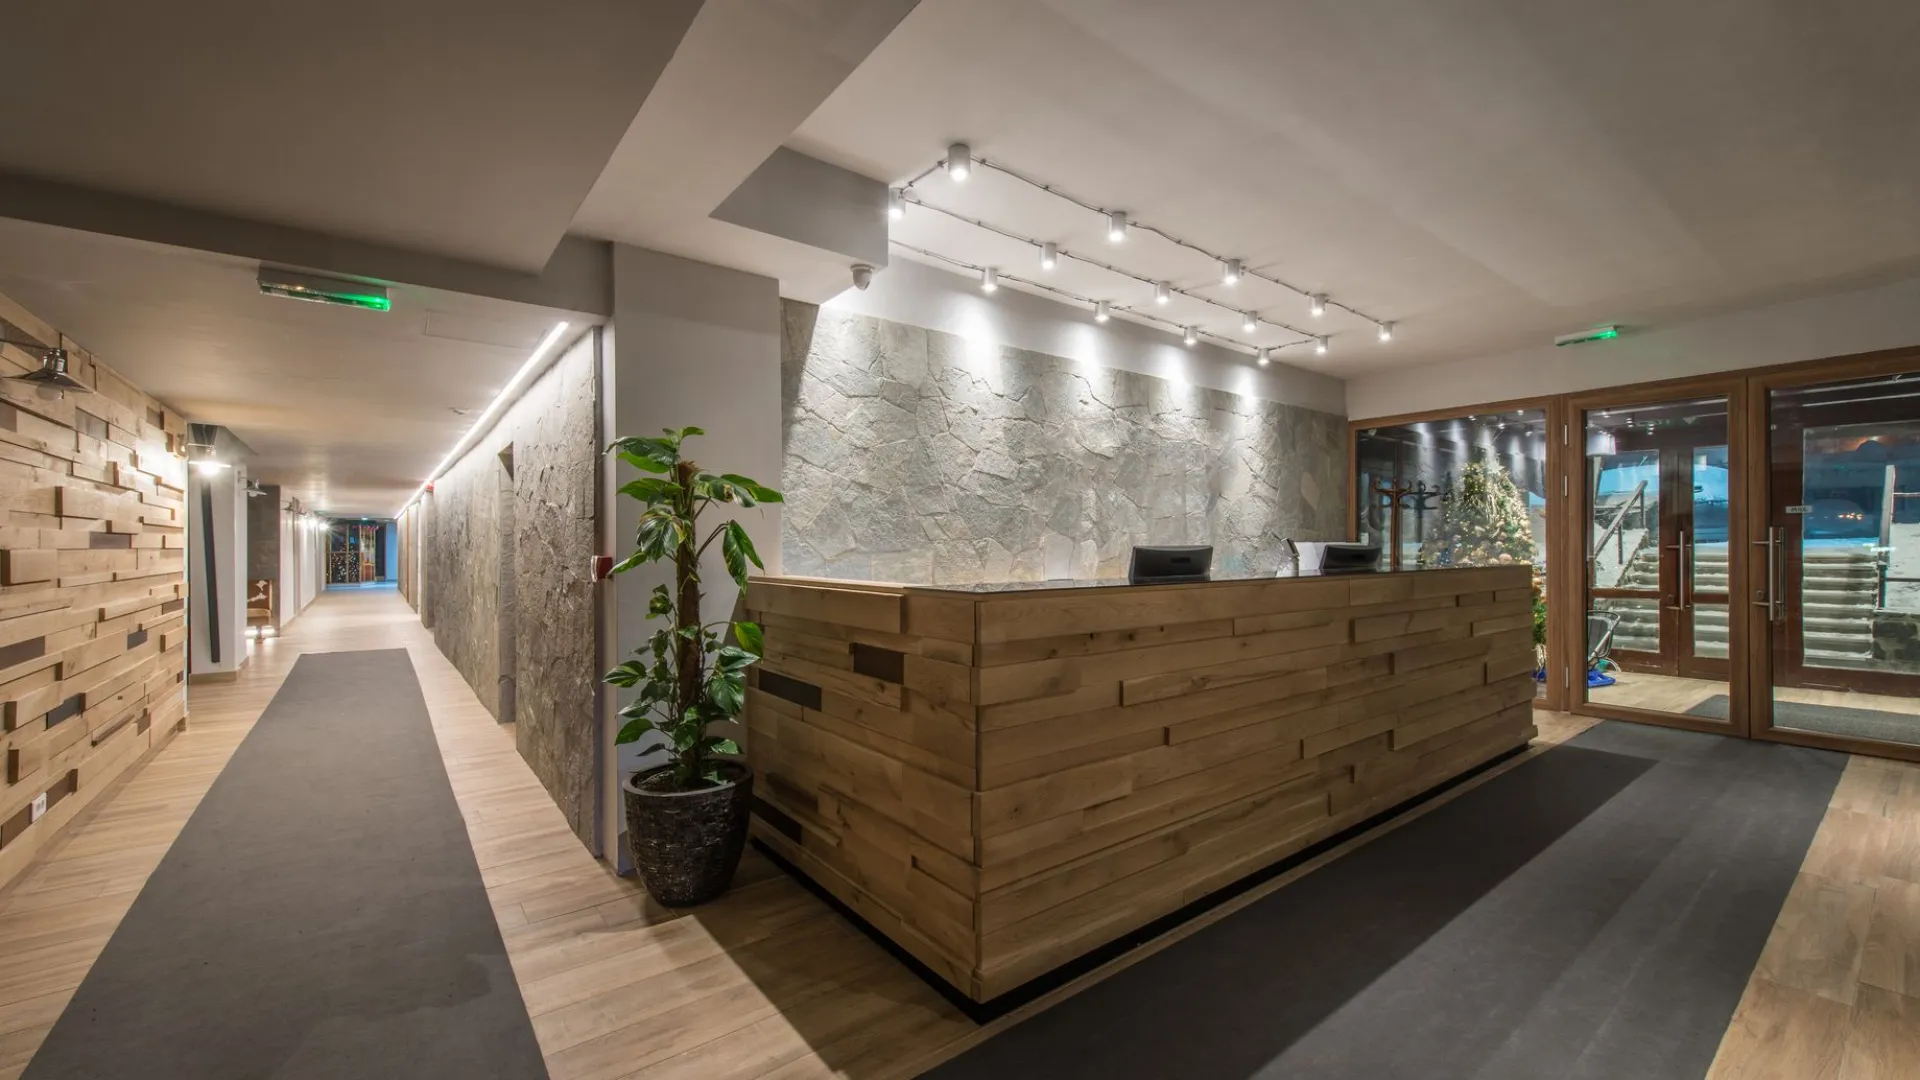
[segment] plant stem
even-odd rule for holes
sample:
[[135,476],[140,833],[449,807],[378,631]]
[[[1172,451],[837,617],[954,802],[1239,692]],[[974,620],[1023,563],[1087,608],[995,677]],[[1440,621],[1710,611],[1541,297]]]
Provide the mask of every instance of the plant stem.
[[[699,552],[695,545],[699,509],[694,504],[693,483],[699,469],[694,462],[682,460],[677,465],[676,478],[682,489],[680,512],[688,527],[675,551],[676,602],[675,607],[677,688],[674,719],[676,724],[698,705],[703,685],[704,645],[701,629],[701,598],[698,577]],[[691,788],[701,774],[702,740],[697,739],[681,757],[678,778],[683,788]]]

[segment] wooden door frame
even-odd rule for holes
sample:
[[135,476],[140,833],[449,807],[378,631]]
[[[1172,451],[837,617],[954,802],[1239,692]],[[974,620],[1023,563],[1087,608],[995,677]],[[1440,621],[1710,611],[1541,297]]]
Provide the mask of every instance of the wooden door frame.
[[[1358,483],[1358,436],[1363,429],[1401,426],[1423,422],[1452,420],[1485,413],[1540,410],[1545,413],[1547,444],[1546,476],[1548,481],[1546,552],[1547,556],[1546,593],[1550,599],[1561,586],[1556,556],[1563,542],[1559,534],[1565,527],[1556,505],[1563,498],[1552,491],[1556,480],[1564,486],[1567,465],[1565,446],[1553,434],[1564,426],[1564,395],[1511,399],[1452,408],[1430,410],[1348,421],[1346,502],[1347,540],[1359,540],[1360,513]],[[1552,677],[1568,644],[1554,626],[1549,602],[1546,696],[1535,700],[1535,708],[1566,712],[1568,703],[1565,685]]]
[[[1771,451],[1769,399],[1772,391],[1843,381],[1920,371],[1920,347],[1906,347],[1761,369],[1748,373],[1749,392],[1746,458],[1763,466],[1749,469],[1746,506],[1741,516],[1747,518],[1749,535],[1763,537],[1772,520],[1770,455]],[[1751,735],[1758,739],[1865,755],[1920,762],[1920,747],[1772,726],[1773,681],[1773,657],[1770,626],[1764,608],[1748,599],[1747,676]]]
[[[1575,603],[1558,605],[1559,636],[1570,642],[1584,642],[1587,586],[1585,541],[1591,499],[1585,464],[1585,414],[1591,410],[1641,407],[1690,398],[1726,397],[1729,448],[1741,442],[1746,416],[1747,379],[1739,374],[1716,374],[1606,388],[1565,395],[1570,496],[1562,500],[1562,562],[1570,579],[1562,595],[1579,597]],[[1745,672],[1745,629],[1729,614],[1729,672],[1726,678],[1730,720],[1722,722],[1679,714],[1590,702],[1584,691],[1585,659],[1579,650],[1567,658],[1567,712],[1722,734],[1746,736],[1745,709],[1749,687]],[[1730,512],[1728,525],[1729,565],[1728,599],[1745,594],[1745,522],[1742,515]],[[1729,451],[1729,492],[1746,491],[1745,464]],[[1571,670],[1582,671],[1581,687],[1572,687]],[[1661,620],[1663,632],[1671,621],[1663,609]],[[1580,445],[1574,447],[1571,432],[1581,433]],[[1662,502],[1662,517],[1670,511]],[[1663,594],[1667,591],[1663,564]]]

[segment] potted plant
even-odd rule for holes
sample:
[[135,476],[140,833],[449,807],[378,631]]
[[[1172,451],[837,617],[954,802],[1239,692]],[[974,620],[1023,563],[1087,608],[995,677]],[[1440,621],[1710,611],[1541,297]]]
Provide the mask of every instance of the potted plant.
[[633,701],[619,711],[625,722],[615,738],[618,744],[633,743],[654,732],[660,737],[642,753],[666,755],[664,762],[629,776],[622,783],[631,855],[646,888],[662,905],[685,906],[706,902],[726,891],[744,850],[753,782],[736,742],[709,729],[738,718],[744,704],[746,673],[762,654],[762,629],[752,622],[702,622],[701,556],[718,540],[727,572],[745,595],[749,565],[764,566],[744,528],[730,519],[702,534],[702,514],[719,502],[744,507],[783,501],[781,494],[741,475],[708,473],[682,455],[683,439],[705,433],[695,426],[653,437],[617,438],[607,451],[648,475],[621,486],[620,493],[644,504],[632,553],[611,569],[616,575],[646,564],[671,562],[673,586],[657,585],[649,597],[648,620],[661,622],[641,648],[604,677],[607,684],[638,689]]

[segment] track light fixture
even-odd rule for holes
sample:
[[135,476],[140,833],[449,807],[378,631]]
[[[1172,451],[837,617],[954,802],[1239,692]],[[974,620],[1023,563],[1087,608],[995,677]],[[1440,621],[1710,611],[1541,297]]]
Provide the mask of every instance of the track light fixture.
[[983,292],[990,294],[998,290],[998,269],[988,266],[981,271],[981,288]]
[[1096,322],[1104,323],[1110,320],[1111,314],[1111,310],[1109,302],[1104,300],[1096,302],[1094,316]]
[[1392,341],[1393,337],[1394,324],[1390,322],[1382,322],[1378,324],[1378,340],[1384,343]]
[[1221,280],[1222,284],[1229,286],[1237,285],[1243,276],[1243,265],[1240,259],[1228,259],[1223,263]]
[[1267,347],[1261,347],[1257,353],[1257,364],[1262,367],[1269,366],[1271,359],[1271,349]]
[[1190,347],[1196,344],[1198,340],[1196,329],[1193,326],[1189,325],[1182,328],[1182,339],[1184,344]]
[[1107,211],[1107,238],[1110,243],[1118,244],[1124,241],[1127,235],[1128,223],[1126,211]]
[[1312,294],[1309,298],[1309,314],[1316,318],[1324,316],[1326,309],[1326,294]]
[[1243,313],[1242,330],[1247,333],[1255,333],[1259,328],[1259,321],[1257,315],[1250,310]]
[[1164,305],[1170,302],[1171,295],[1171,291],[1167,283],[1162,282],[1155,286],[1155,290],[1154,299],[1157,304]]
[[1041,244],[1039,262],[1040,268],[1044,271],[1051,271],[1056,268],[1058,261],[1058,248],[1056,243],[1049,242]]
[[972,173],[972,156],[970,147],[964,143],[955,143],[950,145],[945,164],[949,177],[956,182],[964,182]]
[[1314,338],[1315,346],[1315,353],[1318,355],[1325,355],[1328,350],[1328,337],[1325,335],[1321,335]]
[[904,189],[898,187],[889,189],[888,206],[888,217],[892,220],[901,220],[904,216],[904,209],[906,202]]

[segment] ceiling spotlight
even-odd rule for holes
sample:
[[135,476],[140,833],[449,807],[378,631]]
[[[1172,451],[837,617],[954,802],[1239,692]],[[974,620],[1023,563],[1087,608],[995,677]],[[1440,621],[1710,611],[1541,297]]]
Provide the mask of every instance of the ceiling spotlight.
[[1097,301],[1095,307],[1094,317],[1097,322],[1104,323],[1110,319],[1111,315],[1111,311],[1109,301]]
[[1390,322],[1382,322],[1378,324],[1378,339],[1382,342],[1390,342],[1393,338],[1393,330],[1394,324]]
[[1044,271],[1051,271],[1057,266],[1058,258],[1058,246],[1054,243],[1048,242],[1041,245],[1039,260],[1039,266]]
[[1154,299],[1157,304],[1165,305],[1170,302],[1171,295],[1171,291],[1167,283],[1156,283]]
[[1126,239],[1128,224],[1126,211],[1110,211],[1106,213],[1107,223],[1107,238],[1110,243],[1121,243]]
[[1326,309],[1326,294],[1312,294],[1309,298],[1310,302],[1309,309],[1310,315],[1314,317],[1324,316]]
[[1269,366],[1271,359],[1271,349],[1267,347],[1261,347],[1257,352],[1257,364],[1262,367]]
[[1192,346],[1196,344],[1198,340],[1198,336],[1196,330],[1192,325],[1182,327],[1182,335],[1183,343],[1188,346]]
[[981,270],[981,288],[983,292],[990,294],[998,290],[998,273],[996,268],[986,267]]
[[888,199],[888,217],[893,220],[901,220],[904,216],[904,209],[906,202],[904,188],[890,188]]
[[1243,313],[1242,331],[1249,333],[1256,332],[1259,328],[1259,322],[1256,314],[1252,311],[1247,311]]
[[971,174],[973,161],[970,147],[964,143],[955,143],[950,145],[946,161],[947,172],[951,179],[957,182],[964,182]]
[[851,279],[854,286],[858,289],[863,291],[869,288],[872,282],[875,269],[871,264],[861,263],[850,266]]
[[1328,352],[1328,337],[1324,335],[1315,337],[1315,353],[1322,356]]
[[1223,285],[1232,286],[1238,283],[1243,275],[1243,265],[1240,259],[1228,259],[1223,263],[1221,281]]

